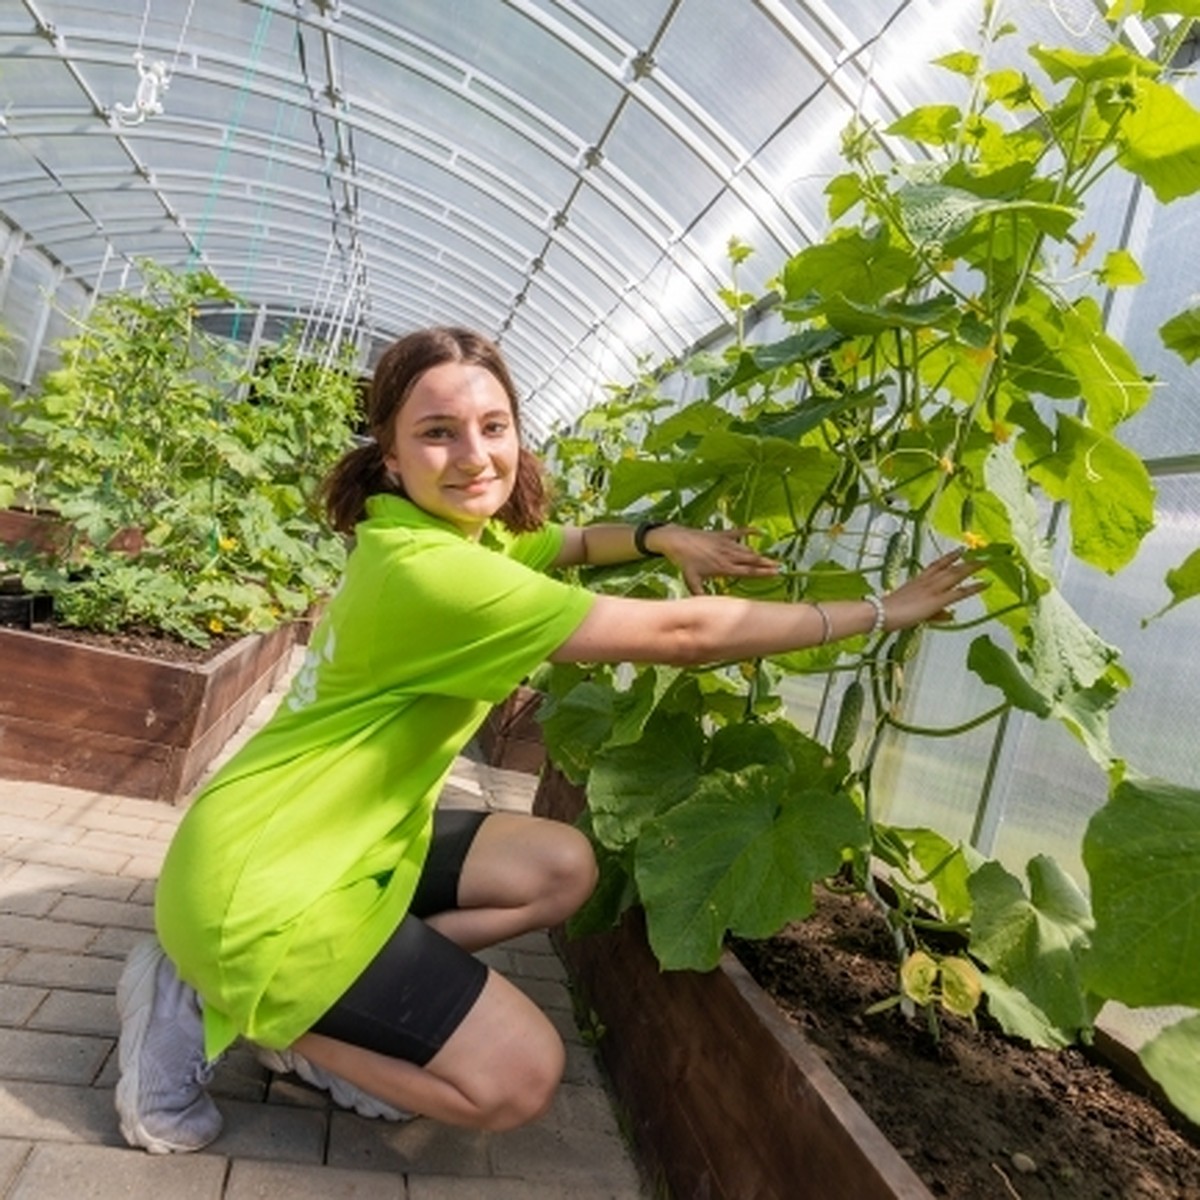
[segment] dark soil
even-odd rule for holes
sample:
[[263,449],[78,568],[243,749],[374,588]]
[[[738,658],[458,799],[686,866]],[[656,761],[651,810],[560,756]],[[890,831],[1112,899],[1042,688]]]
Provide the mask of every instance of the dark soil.
[[936,1196],[987,1200],[1200,1200],[1200,1134],[1177,1117],[1173,1120],[1148,1097],[1123,1085],[1109,1068],[1075,1050],[1045,1051],[1012,1042],[995,1030],[946,1016],[942,1021],[940,1043],[933,1040],[923,1019],[908,1023],[896,1009],[870,1016],[864,1010],[894,993],[895,967],[888,930],[867,901],[821,893],[815,916],[762,942],[736,942],[734,950],[753,976],[817,1048],[852,1094]]
[[219,654],[233,639],[215,637],[208,646],[198,646],[148,630],[130,629],[115,633],[109,633],[66,626],[51,621],[33,624],[30,631],[37,634],[108,648],[144,657],[184,663],[190,662],[197,663],[205,662]]

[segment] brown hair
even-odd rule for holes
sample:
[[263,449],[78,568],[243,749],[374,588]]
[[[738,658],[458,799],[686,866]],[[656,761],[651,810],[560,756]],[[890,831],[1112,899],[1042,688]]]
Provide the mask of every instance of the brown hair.
[[[418,379],[429,369],[448,362],[478,365],[495,377],[507,395],[519,436],[520,426],[517,392],[498,346],[480,334],[459,327],[435,327],[408,334],[389,345],[376,366],[368,392],[366,418],[371,440],[345,454],[326,477],[321,492],[332,527],[343,533],[352,533],[356,524],[365,518],[367,498],[381,492],[405,496],[401,483],[385,468],[384,456],[390,449],[395,416],[407,399]],[[549,503],[540,461],[522,445],[520,449],[513,492],[495,517],[512,532],[530,532],[544,524]]]

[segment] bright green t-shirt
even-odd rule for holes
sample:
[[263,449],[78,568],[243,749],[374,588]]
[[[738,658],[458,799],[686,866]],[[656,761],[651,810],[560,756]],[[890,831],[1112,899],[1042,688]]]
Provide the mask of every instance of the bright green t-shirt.
[[163,947],[204,1001],[206,1052],[212,1059],[240,1034],[269,1047],[285,1047],[309,1029],[370,962],[406,913],[425,859],[438,794],[456,756],[495,705],[575,631],[595,599],[590,592],[542,575],[560,551],[564,531],[554,526],[516,537],[488,534],[478,543],[399,497],[372,496],[341,583],[311,640],[303,665],[272,719],[218,772],[189,808],[169,848],[156,892],[156,923]]

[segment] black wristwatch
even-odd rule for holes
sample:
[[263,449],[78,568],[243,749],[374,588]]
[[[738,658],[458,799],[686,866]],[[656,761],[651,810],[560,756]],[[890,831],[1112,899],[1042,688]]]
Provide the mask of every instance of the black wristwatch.
[[636,526],[633,537],[634,546],[642,557],[662,557],[661,553],[647,547],[645,539],[648,534],[655,529],[665,526],[670,523],[663,521],[643,521]]

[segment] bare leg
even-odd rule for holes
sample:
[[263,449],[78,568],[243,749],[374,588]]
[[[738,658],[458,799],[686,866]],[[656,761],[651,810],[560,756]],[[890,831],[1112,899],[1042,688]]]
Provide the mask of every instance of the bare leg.
[[395,1107],[423,1114],[452,1125],[502,1132],[536,1119],[547,1110],[561,1077],[565,1056],[561,1040],[549,1021],[521,991],[495,972],[490,972],[484,990],[458,1029],[424,1068],[315,1033],[304,1035],[293,1047],[309,1060]]
[[596,885],[597,869],[590,843],[579,831],[560,822],[500,812],[492,815],[482,824],[465,859],[459,884],[459,908],[427,918],[428,924],[466,949],[476,950],[535,929],[543,929],[565,920],[583,904]]
[[[562,1042],[552,1024],[525,994],[492,970],[476,1003],[443,1048],[423,1067],[314,1033],[304,1035],[293,1048],[314,1064],[395,1107],[429,1116],[449,1124],[501,1132],[536,1119],[549,1107],[566,1061]],[[479,828],[463,865],[458,888],[459,908],[426,918],[427,924],[469,951],[566,920],[587,898],[596,884],[597,870],[591,846],[582,833],[562,823],[514,814],[492,814]]]

